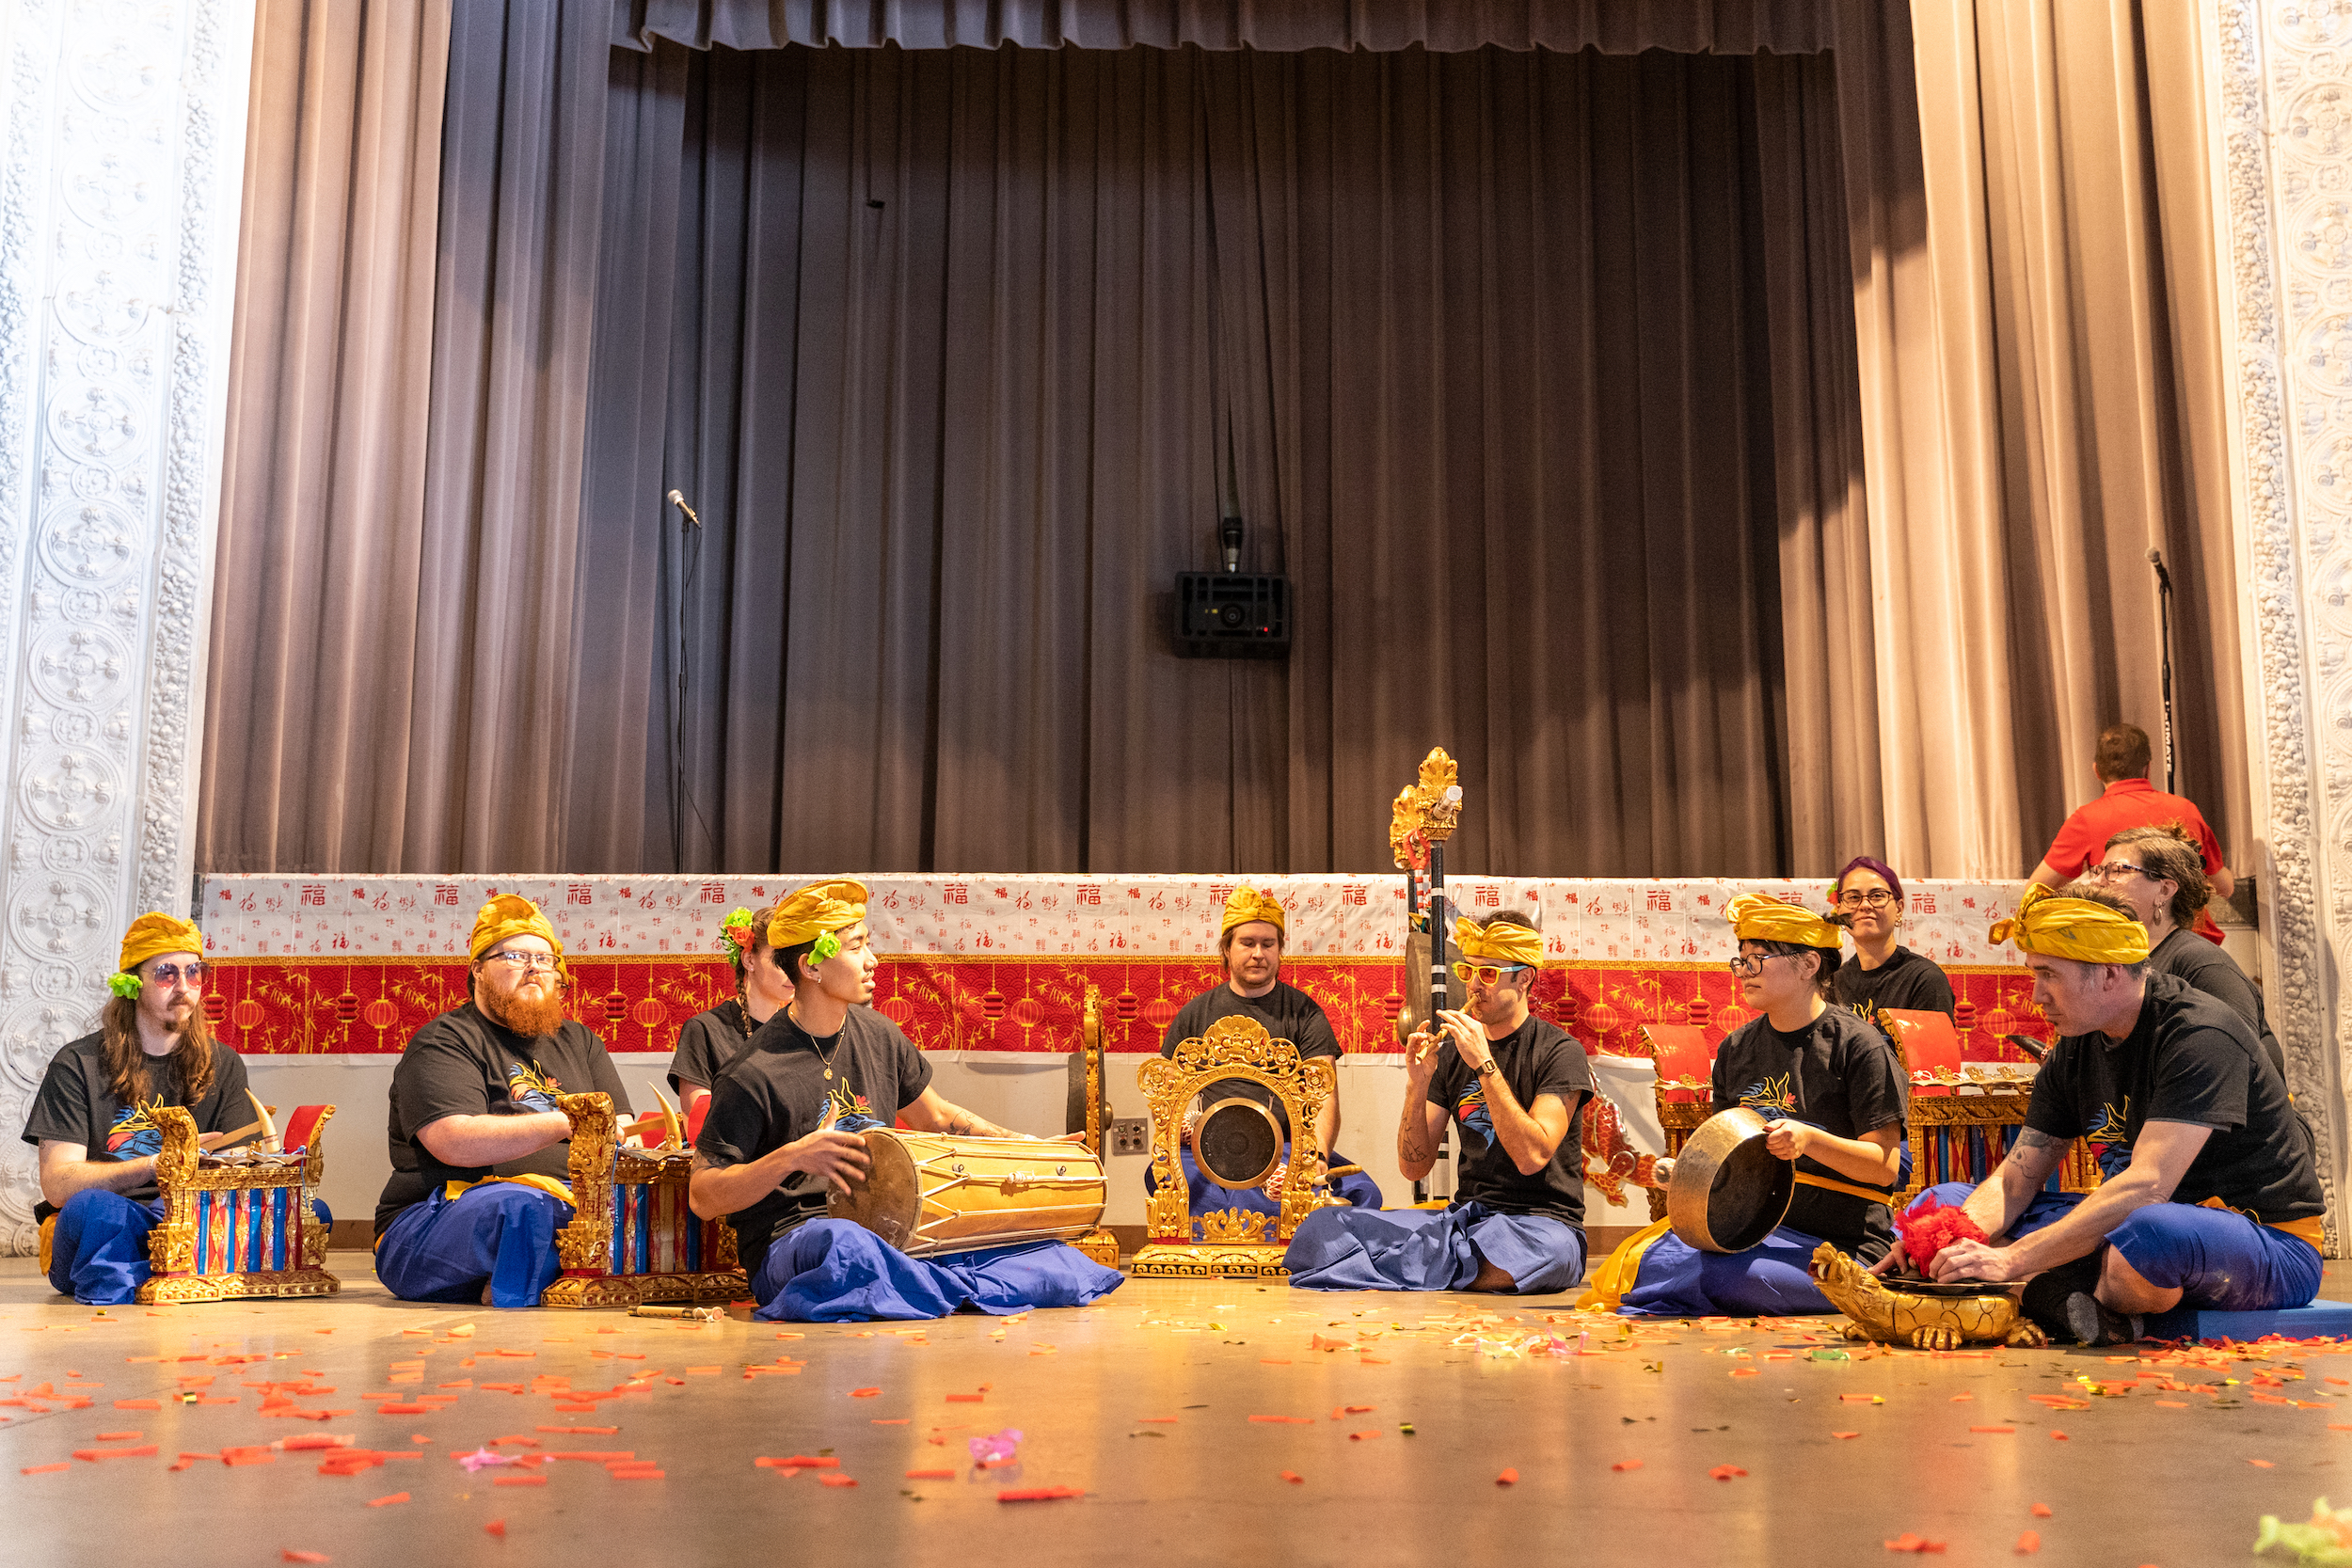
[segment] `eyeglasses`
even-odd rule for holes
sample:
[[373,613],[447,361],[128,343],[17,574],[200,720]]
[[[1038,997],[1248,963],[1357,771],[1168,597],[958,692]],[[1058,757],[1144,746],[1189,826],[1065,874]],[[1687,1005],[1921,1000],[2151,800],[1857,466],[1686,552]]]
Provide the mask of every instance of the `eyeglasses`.
[[554,970],[558,965],[559,959],[553,955],[511,951],[504,951],[485,956],[484,962],[502,962],[527,973]]
[[200,989],[205,983],[208,969],[205,963],[198,961],[186,965],[166,964],[159,965],[151,972],[150,976],[155,984],[167,988],[183,983],[190,989]]
[[1464,961],[1455,961],[1451,966],[1452,973],[1459,979],[1483,985],[1494,985],[1504,975],[1517,973],[1533,966],[1520,964],[1498,966],[1490,965],[1473,965]]
[[1737,976],[1746,977],[1760,974],[1764,964],[1772,958],[1787,957],[1781,954],[1770,954],[1758,956],[1739,956],[1726,960],[1726,966],[1730,973]]
[[1883,908],[1896,901],[1895,895],[1884,889],[1847,890],[1838,894],[1836,901],[1840,907],[1849,908],[1867,906],[1873,909]]
[[2086,868],[2083,874],[2085,879],[2103,882],[2117,879],[2131,875],[2151,876],[2145,868],[2130,863],[2116,862],[2097,864]]

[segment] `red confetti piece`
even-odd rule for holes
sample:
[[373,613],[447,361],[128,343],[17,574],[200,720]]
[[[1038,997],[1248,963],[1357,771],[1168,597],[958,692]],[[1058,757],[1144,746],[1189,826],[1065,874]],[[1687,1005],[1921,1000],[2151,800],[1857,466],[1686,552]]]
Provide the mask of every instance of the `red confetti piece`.
[[114,1459],[155,1456],[159,1450],[156,1445],[151,1444],[134,1448],[76,1449],[73,1458],[88,1462],[94,1462]]
[[143,1437],[143,1433],[136,1431],[103,1433],[96,1434],[95,1440],[99,1442],[135,1441]]
[[984,1402],[984,1395],[977,1393],[950,1393],[945,1396],[946,1402],[979,1403]]
[[1152,1424],[1175,1424],[1179,1423],[1179,1418],[1174,1416],[1153,1416],[1135,1418],[1138,1423]]
[[1857,1438],[1862,1434],[1858,1432],[1849,1431],[1834,1431],[1830,1435],[1836,1439],[1852,1439]]
[[72,1467],[71,1462],[59,1462],[38,1465],[22,1467],[19,1474],[27,1476],[40,1474],[53,1473],[69,1470]]
[[1747,1476],[1748,1472],[1744,1468],[1730,1465],[1717,1465],[1708,1472],[1710,1479],[1724,1481]]
[[[619,1429],[614,1426],[576,1426],[541,1425],[535,1428],[538,1433],[548,1433],[609,1435],[616,1433]],[[423,1437],[419,1437],[417,1441],[427,1441]]]
[[776,1468],[812,1468],[837,1469],[841,1462],[837,1456],[824,1456],[794,1455],[781,1458],[763,1457],[755,1459],[755,1465]]
[[666,1479],[666,1471],[659,1468],[616,1468],[610,1471],[612,1479],[628,1481]]
[[1043,1487],[999,1490],[996,1497],[999,1503],[1077,1498],[1084,1497],[1083,1489],[1063,1485]]
[[405,1503],[411,1500],[411,1494],[404,1491],[370,1500],[367,1505],[372,1508],[377,1508],[398,1504]]
[[879,1396],[882,1390],[878,1386],[850,1390],[850,1398],[869,1398]]
[[1506,1467],[1499,1473],[1495,1484],[1503,1486],[1516,1485],[1520,1478],[1516,1467]]
[[1348,1434],[1351,1441],[1360,1441],[1379,1438],[1385,1434],[1380,1431],[1375,1429],[1352,1433]]
[[927,1468],[925,1469],[911,1469],[905,1472],[905,1478],[912,1480],[953,1480],[957,1472],[951,1468]]
[[1312,1418],[1273,1415],[1251,1415],[1247,1419],[1252,1423],[1272,1424],[1312,1424]]
[[1612,1466],[1613,1471],[1625,1472],[1640,1469],[1644,1466],[1645,1461],[1638,1459],[1630,1459],[1615,1462]]
[[507,1532],[507,1526],[501,1518],[485,1523],[483,1528],[485,1533],[497,1537],[503,1538]]
[[1973,1433],[2012,1434],[2016,1430],[2014,1426],[2001,1425],[1973,1425],[1968,1430]]
[[501,1477],[493,1479],[492,1485],[506,1487],[520,1486],[543,1486],[548,1484],[548,1478],[543,1474],[532,1474]]
[[1942,1553],[1947,1549],[1947,1542],[1927,1539],[1911,1532],[1904,1532],[1897,1538],[1883,1543],[1885,1550],[1909,1553]]
[[329,1562],[333,1560],[326,1554],[298,1550],[288,1548],[281,1551],[282,1560],[289,1562],[311,1564],[322,1564]]
[[120,1400],[114,1402],[114,1408],[120,1410],[158,1411],[161,1403],[155,1400]]
[[2274,1462],[2262,1459],[2249,1459],[2247,1462],[2249,1465],[2265,1469],[2275,1467]]
[[2015,1555],[2031,1555],[2038,1552],[2041,1546],[2041,1539],[2038,1532],[2029,1529],[2021,1533],[2012,1548]]
[[893,1426],[910,1424],[910,1418],[874,1418],[868,1424]]
[[2053,1516],[2053,1511],[2049,1505],[2042,1503],[2036,1503],[2031,1506],[2029,1511],[2034,1517],[2046,1518]]
[[1296,1472],[1285,1469],[1279,1472],[1279,1477],[1282,1481],[1294,1484],[1303,1483],[1304,1477]]
[[2071,1440],[2068,1433],[2053,1429],[2048,1435],[2054,1440]]
[[820,1474],[818,1479],[821,1484],[832,1487],[854,1487],[859,1483],[852,1478],[836,1473]]
[[379,1414],[391,1414],[413,1415],[437,1413],[439,1407],[436,1405],[421,1403],[386,1403],[377,1407]]

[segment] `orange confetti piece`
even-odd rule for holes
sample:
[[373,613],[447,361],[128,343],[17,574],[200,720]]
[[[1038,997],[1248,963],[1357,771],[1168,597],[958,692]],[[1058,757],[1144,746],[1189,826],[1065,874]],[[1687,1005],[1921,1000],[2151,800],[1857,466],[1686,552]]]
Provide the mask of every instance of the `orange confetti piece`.
[[485,1523],[483,1528],[485,1533],[502,1539],[507,1533],[507,1526],[501,1518]]
[[367,1506],[376,1508],[409,1502],[411,1498],[411,1494],[404,1491],[370,1500]]
[[2068,1433],[2061,1431],[2052,1430],[2049,1434],[2052,1440],[2071,1440]]
[[1154,1416],[1135,1418],[1138,1423],[1152,1424],[1178,1424],[1180,1418],[1173,1416]]
[[66,1471],[72,1467],[71,1462],[58,1462],[44,1465],[22,1467],[19,1474],[27,1476]]
[[1744,1468],[1729,1465],[1713,1467],[1708,1473],[1711,1480],[1725,1481],[1745,1476],[1749,1473]]
[[2274,1462],[2262,1459],[2249,1459],[2247,1462],[2249,1465],[2265,1469],[2275,1467]]
[[1745,1368],[1733,1370],[1729,1375],[1734,1378],[1757,1376],[1761,1374],[1757,1369]]
[[958,1402],[979,1403],[984,1402],[984,1395],[979,1393],[950,1393],[945,1396],[946,1402]]
[[1947,1549],[1947,1542],[1927,1539],[1911,1532],[1904,1532],[1897,1538],[1883,1543],[1886,1550],[1909,1553],[1942,1553]]
[[1077,1498],[1084,1497],[1083,1489],[1063,1485],[1036,1488],[1002,1489],[995,1495],[999,1503]]
[[155,1456],[159,1450],[156,1445],[150,1444],[132,1448],[76,1449],[72,1457],[87,1462],[96,1462],[103,1460]]
[[548,1478],[544,1476],[500,1476],[489,1483],[494,1486],[545,1486],[548,1482]]
[[281,1550],[282,1560],[290,1562],[310,1564],[322,1564],[329,1562],[333,1560],[326,1554],[287,1548]]
[[2033,1516],[2038,1519],[2047,1519],[2050,1515],[2050,1505],[2046,1503],[2037,1503],[2033,1505]]
[[2159,1410],[2186,1410],[2189,1402],[2185,1400],[2158,1400],[2155,1406]]
[[879,1396],[882,1391],[881,1387],[876,1386],[850,1390],[850,1398],[869,1398]]
[[1263,1357],[1259,1359],[1261,1365],[1282,1366],[1288,1366],[1294,1364],[1290,1358],[1278,1358]]
[[924,1469],[910,1469],[904,1473],[907,1480],[953,1480],[957,1472],[951,1468],[926,1468]]
[[1834,1431],[1829,1434],[1834,1438],[1842,1440],[1858,1438],[1861,1434],[1858,1431]]
[[1841,1393],[1839,1397],[1842,1402],[1852,1402],[1870,1403],[1880,1397],[1868,1394]]
[[1377,1407],[1368,1404],[1356,1405],[1352,1404],[1343,1407],[1345,1412],[1349,1414],[1361,1414],[1374,1412]]
[[1304,1477],[1296,1472],[1286,1469],[1278,1473],[1282,1481],[1294,1484],[1303,1483]]
[[155,1400],[120,1400],[114,1402],[114,1408],[120,1410],[158,1411],[161,1403]]
[[1375,1429],[1352,1433],[1348,1434],[1351,1441],[1359,1441],[1375,1439],[1381,1437],[1385,1434],[1379,1430]]
[[143,1436],[143,1433],[138,1431],[127,1431],[113,1433],[103,1433],[96,1434],[95,1440],[99,1442],[136,1441]]
[[2011,1434],[2016,1431],[2015,1426],[2002,1425],[1973,1425],[1968,1429],[1973,1433]]
[[2029,1529],[2021,1533],[2012,1548],[2015,1555],[2031,1555],[2038,1552],[2041,1546],[2041,1541],[2038,1532]]
[[1641,1469],[1645,1462],[1637,1458],[1614,1462],[1611,1467],[1613,1472],[1625,1472]]
[[1501,1471],[1496,1480],[1496,1485],[1516,1485],[1520,1478],[1516,1467],[1507,1467]]
[[1248,1418],[1248,1422],[1265,1424],[1312,1424],[1312,1418],[1274,1415],[1252,1415]]
[[830,1487],[854,1487],[859,1483],[852,1478],[835,1473],[828,1473],[817,1477],[820,1483]]

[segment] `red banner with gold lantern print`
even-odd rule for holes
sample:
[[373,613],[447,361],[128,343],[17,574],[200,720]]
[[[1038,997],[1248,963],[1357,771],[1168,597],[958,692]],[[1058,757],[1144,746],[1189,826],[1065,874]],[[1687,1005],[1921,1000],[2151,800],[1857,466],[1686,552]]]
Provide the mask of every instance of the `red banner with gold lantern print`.
[[[890,955],[880,962],[875,1006],[925,1050],[1067,1052],[1080,1048],[1080,1022],[1091,992],[1102,1020],[1107,1051],[1154,1052],[1182,1003],[1220,982],[1216,958]],[[409,957],[325,958],[216,958],[204,1008],[213,1026],[232,1047],[248,1053],[398,1053],[423,1023],[467,1000],[467,964],[461,959]],[[1598,963],[1572,961],[1547,966],[1535,987],[1534,1011],[1566,1030],[1591,1053],[1645,1055],[1641,1028],[1645,1023],[1696,1024],[1712,1043],[1753,1015],[1740,1002],[1737,982],[1719,963]],[[735,994],[728,965],[697,956],[571,958],[572,1014],[617,1051],[663,1052],[674,1049],[682,1022]],[[1402,963],[1384,958],[1293,958],[1282,975],[1322,1003],[1345,1051],[1394,1050],[1393,1022],[1404,1005]],[[2022,969],[1989,966],[1947,967],[1958,999],[1956,1024],[1967,1060],[2023,1061],[2002,1037],[2015,1032],[2046,1041],[2051,1031],[2030,999],[2030,975]]]

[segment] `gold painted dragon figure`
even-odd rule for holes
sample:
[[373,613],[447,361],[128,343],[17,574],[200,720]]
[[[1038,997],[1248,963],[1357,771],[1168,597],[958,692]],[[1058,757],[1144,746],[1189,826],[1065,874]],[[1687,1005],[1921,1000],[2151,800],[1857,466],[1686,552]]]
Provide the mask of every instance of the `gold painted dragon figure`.
[[2040,1347],[2048,1343],[2042,1332],[2023,1314],[2014,1294],[1995,1288],[1979,1295],[1957,1297],[1923,1296],[1893,1290],[1831,1243],[1822,1243],[1814,1252],[1809,1270],[1825,1296],[1848,1317],[1844,1337],[1930,1350],[1951,1350],[1969,1343],[1999,1342],[2011,1347]]

